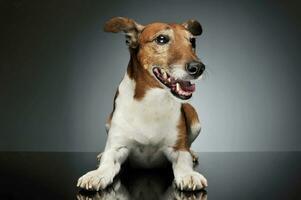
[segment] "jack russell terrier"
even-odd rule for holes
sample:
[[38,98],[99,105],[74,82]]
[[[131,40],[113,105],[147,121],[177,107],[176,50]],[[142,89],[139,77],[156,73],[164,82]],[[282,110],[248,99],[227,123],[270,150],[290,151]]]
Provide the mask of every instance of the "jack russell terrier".
[[152,23],[144,26],[131,19],[120,17],[115,17],[106,22],[104,28],[105,32],[124,32],[126,37],[126,43],[129,47],[130,59],[126,72],[119,86],[114,99],[113,110],[108,119],[106,126],[108,137],[105,149],[101,156],[99,167],[95,170],[89,172],[79,178],[77,186],[84,189],[97,191],[105,188],[112,183],[114,178],[119,172],[122,164],[127,160],[135,167],[152,168],[159,167],[167,163],[171,163],[173,171],[175,184],[180,190],[189,191],[199,190],[207,186],[207,181],[205,177],[193,169],[193,163],[197,158],[190,148],[192,143],[200,133],[201,127],[196,110],[186,101],[191,98],[195,88],[193,81],[199,78],[205,70],[205,66],[196,55],[196,37],[202,33],[202,28],[199,22],[195,20],[189,20],[182,24]]

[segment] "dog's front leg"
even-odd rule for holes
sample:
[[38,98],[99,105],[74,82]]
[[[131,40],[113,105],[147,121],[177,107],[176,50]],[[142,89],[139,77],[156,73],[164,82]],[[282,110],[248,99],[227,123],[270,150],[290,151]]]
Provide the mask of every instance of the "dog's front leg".
[[88,190],[94,190],[98,191],[98,190],[106,188],[108,185],[112,183],[114,178],[116,175],[120,170],[121,165],[126,159],[129,153],[129,152],[128,148],[124,147],[113,147],[115,148],[110,148],[105,150],[102,155],[99,167],[95,170],[91,171],[80,177],[78,181],[77,186]]
[[174,180],[177,187],[181,190],[188,191],[192,191],[199,190],[205,187],[207,187],[207,181],[205,177],[193,169],[193,159],[190,152],[186,150],[175,150],[172,148],[168,148],[165,152],[166,155],[172,164],[173,171],[175,179]]

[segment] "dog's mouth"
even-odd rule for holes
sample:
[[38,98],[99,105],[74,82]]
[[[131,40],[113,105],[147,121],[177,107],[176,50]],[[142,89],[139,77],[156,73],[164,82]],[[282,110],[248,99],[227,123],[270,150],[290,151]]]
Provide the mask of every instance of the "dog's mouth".
[[181,100],[186,100],[192,97],[192,94],[195,90],[195,84],[193,84],[189,81],[178,79],[177,79],[173,77],[165,71],[158,67],[154,67],[153,70],[153,72],[157,79],[163,84],[170,89],[171,93],[178,98],[183,99]]

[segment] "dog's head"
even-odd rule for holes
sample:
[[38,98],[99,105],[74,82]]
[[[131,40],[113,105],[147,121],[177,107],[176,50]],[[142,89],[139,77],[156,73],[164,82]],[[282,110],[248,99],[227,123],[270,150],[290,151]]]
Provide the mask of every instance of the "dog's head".
[[195,20],[189,20],[181,24],[153,23],[144,26],[131,19],[120,17],[115,17],[106,22],[104,30],[108,32],[124,32],[126,36],[126,42],[129,48],[137,50],[137,59],[142,67],[155,77],[155,79],[165,86],[166,89],[170,90],[173,95],[180,99],[185,100],[190,98],[195,90],[195,84],[190,82],[199,78],[205,70],[205,66],[196,55],[196,37],[202,34],[202,28],[199,22]]

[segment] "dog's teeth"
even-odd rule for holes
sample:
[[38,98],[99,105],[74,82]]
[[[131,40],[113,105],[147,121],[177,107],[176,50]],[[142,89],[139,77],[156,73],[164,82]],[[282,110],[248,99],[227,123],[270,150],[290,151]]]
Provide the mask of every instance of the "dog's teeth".
[[176,83],[176,91],[179,92],[180,91],[180,87],[179,83]]
[[169,82],[171,82],[171,78],[170,77],[166,80]]
[[191,95],[191,93],[189,92],[185,92],[186,97],[187,96]]
[[164,70],[162,74],[164,79],[167,79],[167,74]]

